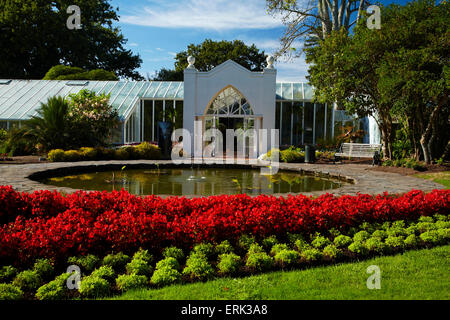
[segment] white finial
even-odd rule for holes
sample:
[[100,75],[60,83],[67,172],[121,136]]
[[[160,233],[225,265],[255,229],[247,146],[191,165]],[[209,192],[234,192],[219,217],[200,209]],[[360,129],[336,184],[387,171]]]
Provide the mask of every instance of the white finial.
[[273,67],[274,69],[273,64],[275,60],[273,56],[269,55],[269,57],[268,55],[266,60],[267,64],[267,68],[269,69],[273,69]]
[[195,68],[194,63],[195,65],[195,57],[191,56],[188,56],[187,60],[189,65],[188,66],[187,68],[191,69]]

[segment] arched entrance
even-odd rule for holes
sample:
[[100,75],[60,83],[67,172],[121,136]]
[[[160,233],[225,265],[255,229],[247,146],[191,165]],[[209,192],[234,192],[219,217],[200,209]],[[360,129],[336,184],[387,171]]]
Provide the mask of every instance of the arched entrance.
[[[257,129],[261,127],[262,117],[256,116],[249,102],[241,92],[232,86],[227,86],[216,94],[205,109],[204,116],[202,117],[203,125],[203,132],[212,128],[218,129],[222,133],[223,139],[223,152],[225,156],[235,156],[238,146],[240,140],[243,145],[244,155],[248,156],[249,152],[248,148],[249,144],[249,137],[245,136],[245,139],[239,139],[239,133],[241,128],[245,132],[250,129]],[[234,150],[227,150],[226,131],[228,129],[235,130],[236,134],[234,137]]]

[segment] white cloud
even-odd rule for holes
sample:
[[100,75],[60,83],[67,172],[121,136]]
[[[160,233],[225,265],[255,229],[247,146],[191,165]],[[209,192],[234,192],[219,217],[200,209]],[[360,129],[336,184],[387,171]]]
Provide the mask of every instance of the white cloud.
[[306,81],[306,76],[308,73],[308,65],[303,57],[299,57],[288,61],[277,61],[274,66],[277,70],[277,82],[299,82]]
[[273,17],[266,12],[265,1],[259,0],[202,0],[166,1],[164,2],[152,0],[151,4],[135,10],[130,15],[122,15],[120,21],[123,23],[153,27],[170,28],[194,28],[220,30],[253,29],[268,29],[282,26],[281,20]]
[[139,46],[138,43],[133,42],[133,43],[126,44],[130,47],[138,47]]

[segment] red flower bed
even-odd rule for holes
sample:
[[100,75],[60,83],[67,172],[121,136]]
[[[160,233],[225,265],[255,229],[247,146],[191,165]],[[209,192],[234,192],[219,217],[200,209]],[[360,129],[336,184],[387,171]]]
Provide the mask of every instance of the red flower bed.
[[415,219],[422,215],[445,214],[450,213],[450,190],[436,190],[428,194],[414,190],[402,196],[379,195],[375,197],[366,195],[336,197],[326,194],[315,199],[301,195],[276,198],[263,195],[254,198],[242,195],[187,199],[183,197],[160,198],[155,196],[137,197],[125,191],[115,192],[78,192],[64,197],[55,192],[41,191],[29,194],[16,192],[10,187],[0,187],[0,260],[25,263],[40,257],[52,257],[63,260],[69,256],[86,253],[103,254],[112,250],[132,251],[142,247],[158,250],[167,245],[186,247],[204,241],[236,240],[241,234],[253,234],[259,238],[271,235],[283,235],[290,233],[325,231],[331,228],[345,229],[366,221],[371,222],[404,219]]

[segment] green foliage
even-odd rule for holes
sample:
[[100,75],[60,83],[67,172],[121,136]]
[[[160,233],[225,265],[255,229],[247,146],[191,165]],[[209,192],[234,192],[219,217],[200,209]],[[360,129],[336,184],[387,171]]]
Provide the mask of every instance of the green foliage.
[[414,234],[409,234],[404,241],[404,244],[407,246],[414,247],[418,245],[419,243],[419,238]]
[[207,279],[212,278],[214,274],[214,270],[208,261],[207,256],[200,252],[192,252],[186,261],[186,265],[183,271],[183,275],[188,276],[192,280],[196,279],[199,280],[203,280]]
[[116,284],[118,289],[123,292],[130,291],[128,290],[138,289],[146,287],[148,283],[148,279],[147,276],[143,275],[131,274],[122,274],[124,275],[119,275],[116,280]]
[[441,242],[442,238],[437,230],[429,230],[431,231],[427,231],[420,234],[420,238],[426,243],[433,244],[438,244]]
[[277,263],[283,267],[296,265],[299,263],[300,255],[298,251],[288,249],[284,249],[277,252],[274,257],[276,263]]
[[294,246],[301,252],[304,250],[310,249],[312,247],[302,238],[295,240]]
[[86,80],[109,81],[115,81],[119,80],[116,75],[112,72],[101,69],[87,71],[81,68],[62,65],[58,65],[49,69],[42,80]]
[[377,229],[379,230],[375,230],[372,234],[372,238],[376,238],[382,240],[384,240],[388,235],[386,231],[381,229]]
[[264,251],[263,247],[256,243],[252,243],[254,244],[251,244],[248,250],[247,254],[250,255],[255,253],[259,253],[264,252]]
[[152,80],[165,81],[183,81],[183,71],[188,67],[187,56],[193,56],[196,60],[195,66],[198,71],[208,71],[226,61],[231,60],[252,71],[262,71],[265,65],[266,58],[264,51],[257,50],[256,45],[248,46],[241,40],[228,41],[224,40],[220,41],[214,41],[210,39],[206,39],[200,44],[196,45],[192,44],[188,45],[187,50],[177,53],[175,60],[175,70],[169,70],[164,68],[157,72]]
[[267,250],[271,248],[275,245],[278,244],[278,240],[277,240],[276,236],[271,236],[262,240],[262,246]]
[[74,3],[67,0],[60,0],[56,3],[40,0],[30,2],[16,1],[0,1],[0,25],[9,27],[2,28],[0,39],[3,50],[0,65],[0,78],[7,79],[41,79],[51,67],[58,65],[63,61],[67,65],[80,67],[87,70],[92,70],[100,68],[116,73],[120,77],[138,79],[142,78],[137,71],[142,62],[139,56],[133,54],[131,50],[124,47],[127,41],[116,25],[119,18],[116,8],[106,0],[92,1],[78,1],[74,4],[79,5],[82,16],[82,29],[74,30],[68,30],[65,25],[68,16],[66,9]]
[[339,248],[347,247],[352,243],[352,239],[348,236],[344,235],[339,235],[341,236],[337,236],[334,240],[334,244]]
[[93,271],[90,276],[92,277],[96,277],[104,279],[111,283],[112,282],[114,281],[115,277],[115,273],[112,267],[110,266],[102,266]]
[[238,247],[246,251],[249,249],[252,244],[256,243],[256,239],[252,236],[248,235],[242,235],[238,240]]
[[12,266],[2,266],[0,270],[0,283],[6,283],[12,281],[15,276],[17,275],[18,271],[17,269]]
[[69,294],[69,290],[67,287],[67,280],[71,274],[67,273],[63,273],[57,277],[52,281],[38,288],[36,293],[36,297],[40,300],[61,300],[67,298]]
[[404,246],[404,237],[402,236],[389,236],[385,239],[385,243],[389,248],[394,249],[402,249]]
[[335,259],[340,257],[342,253],[342,250],[336,247],[336,245],[332,244],[328,245],[323,249],[323,253],[326,257],[327,256],[332,259]]
[[200,243],[202,244],[198,244],[193,247],[193,252],[195,253],[199,253],[204,255],[208,258],[211,258],[212,254],[213,256],[214,250],[213,245],[210,243]]
[[180,268],[180,264],[179,263],[176,259],[172,257],[169,257],[159,261],[156,265],[156,270],[165,268],[169,268],[177,270]]
[[331,241],[327,238],[323,236],[319,235],[321,234],[316,234],[311,243],[315,248],[321,249],[331,244]]
[[363,242],[369,238],[370,238],[370,233],[364,230],[357,232],[353,237],[353,241],[359,242]]
[[113,268],[116,272],[120,272],[124,270],[126,265],[130,260],[129,256],[121,252],[120,252],[116,254],[109,254],[103,258],[102,265],[105,266],[109,266]]
[[25,270],[25,271],[20,272],[15,278],[12,283],[13,285],[18,287],[24,291],[33,291],[37,289],[41,284],[42,280],[36,271],[29,270]]
[[48,278],[53,276],[54,272],[54,263],[52,260],[48,259],[37,259],[35,263],[33,268],[36,273],[43,279],[48,279]]
[[161,152],[158,146],[151,144],[147,142],[143,142],[135,147],[134,148],[134,154],[136,159],[147,159],[156,160],[160,159],[161,155]]
[[21,300],[23,297],[23,291],[18,287],[12,284],[8,284],[0,283],[0,300]]
[[100,259],[96,256],[92,254],[87,254],[89,255],[83,256],[72,257],[68,258],[68,263],[70,264],[79,266],[83,272],[89,273],[93,271],[99,263]]
[[[66,151],[59,149],[51,150],[48,154],[48,160],[54,162],[82,161],[99,160],[126,160],[139,159],[156,160],[160,158],[161,152],[158,146],[149,144],[146,141],[136,147],[124,147],[114,150],[112,149],[84,147],[77,150],[72,150]],[[142,152],[138,149],[142,145],[150,145],[151,152]]]
[[364,256],[368,253],[368,249],[366,247],[363,242],[359,241],[355,241],[349,245],[348,248],[350,251],[356,254],[358,254],[362,256]]
[[267,254],[267,253],[261,251],[259,252],[253,252],[248,254],[246,262],[246,267],[253,271],[257,272],[270,270],[273,266],[274,262],[272,257]]
[[313,248],[309,248],[311,249],[306,249],[302,251],[301,252],[301,258],[304,259],[309,262],[316,261],[322,259],[323,255],[321,251],[319,249]]
[[149,265],[148,261],[138,258],[133,258],[126,266],[127,275],[128,274],[133,274],[149,276],[152,273],[153,269],[151,265]]
[[271,255],[275,255],[281,251],[284,250],[289,250],[289,246],[287,244],[281,243],[283,244],[274,244],[271,249],[270,252]]
[[170,258],[170,257],[175,259],[179,262],[183,260],[185,256],[183,250],[172,246],[167,248],[163,251],[163,256],[166,258]]
[[375,237],[371,237],[373,238],[369,238],[365,243],[366,248],[371,252],[374,252],[379,254],[384,252],[386,249],[386,245],[387,244],[383,243],[382,239]]
[[98,298],[107,296],[110,293],[111,287],[110,283],[105,279],[92,275],[82,278],[79,291],[82,296],[88,298]]
[[153,256],[146,250],[141,248],[141,249],[136,252],[133,256],[132,259],[135,260],[142,260],[148,263],[152,263],[153,261]]
[[219,244],[215,246],[215,254],[219,256],[223,254],[228,254],[233,253],[234,250],[233,247],[228,240],[224,240]]
[[220,273],[224,275],[229,275],[237,273],[241,265],[241,258],[237,255],[233,253],[226,253],[219,256],[219,261],[217,265],[219,272]]
[[153,284],[157,286],[161,286],[170,285],[179,282],[181,279],[181,275],[179,271],[175,269],[165,266],[163,267],[155,270],[152,277],[150,281]]

